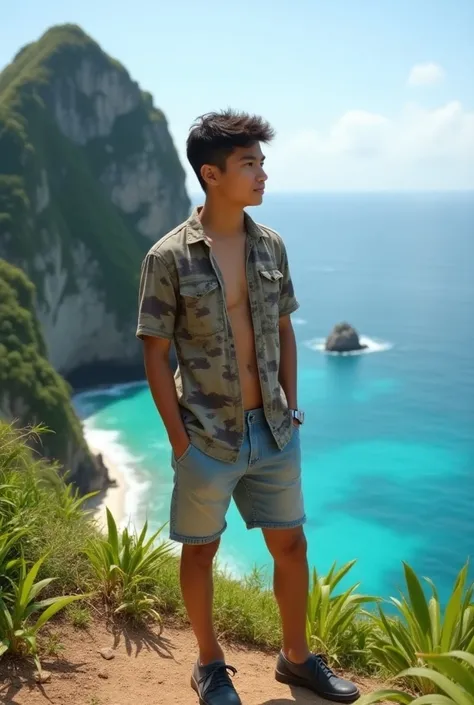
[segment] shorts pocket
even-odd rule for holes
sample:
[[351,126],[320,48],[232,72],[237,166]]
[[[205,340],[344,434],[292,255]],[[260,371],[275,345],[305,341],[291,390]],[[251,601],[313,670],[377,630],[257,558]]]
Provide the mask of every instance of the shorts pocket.
[[178,458],[175,457],[174,452],[173,453],[173,458],[176,464],[178,464],[182,462],[186,459],[190,452],[192,447],[191,443],[190,443],[182,455]]

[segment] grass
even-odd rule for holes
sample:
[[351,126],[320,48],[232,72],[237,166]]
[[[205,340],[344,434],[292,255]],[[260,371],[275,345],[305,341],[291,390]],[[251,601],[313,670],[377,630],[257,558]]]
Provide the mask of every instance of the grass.
[[[277,649],[281,642],[281,629],[278,611],[272,592],[265,588],[266,580],[257,569],[242,581],[237,580],[229,575],[226,571],[217,567],[214,572],[214,613],[216,630],[222,638],[235,640],[267,649]],[[163,612],[176,618],[185,625],[187,621],[185,610],[181,597],[179,581],[179,560],[174,556],[161,568],[159,582],[156,588],[156,594]]]
[[69,620],[73,626],[77,629],[85,630],[88,629],[92,622],[91,611],[87,606],[72,603],[66,611],[66,615]]
[[[69,600],[81,599],[66,605],[60,620],[53,619],[46,637],[40,636],[41,652],[57,656],[61,650],[61,620],[67,619],[76,629],[87,629],[95,618],[140,621],[147,625],[166,617],[175,623],[188,625],[180,590],[178,557],[170,553],[168,543],[142,532],[140,536],[130,529],[119,532],[109,512],[107,533],[100,533],[95,522],[59,474],[57,468],[34,456],[28,446],[29,432],[17,430],[0,422],[0,607],[5,610],[13,603],[12,585],[25,580],[26,571],[36,563],[40,570],[30,582],[40,583],[45,606],[54,598],[70,595]],[[344,591],[335,589],[339,582],[352,568],[352,562],[338,568],[334,565],[325,577],[313,572],[308,603],[308,633],[315,651],[324,652],[331,664],[360,674],[395,678],[402,668],[429,667],[429,655],[420,657],[420,647],[425,645],[438,653],[446,646],[453,650],[474,653],[474,623],[473,584],[468,581],[468,565],[461,569],[445,612],[438,602],[434,585],[430,582],[434,594],[427,602],[423,596],[422,583],[405,563],[406,592],[401,595],[402,614],[385,613],[384,601],[359,593],[357,584]],[[238,580],[217,565],[215,569],[215,625],[220,638],[258,647],[264,650],[277,650],[282,638],[279,614],[266,574],[256,568],[242,580]],[[407,684],[414,691],[423,692],[424,683],[413,675]],[[446,635],[445,640],[431,644],[433,634]],[[377,611],[365,608],[372,601],[377,601]],[[20,628],[28,635],[27,618]],[[2,650],[2,637],[0,633],[0,655]]]
[[52,632],[48,635],[46,643],[43,645],[43,649],[49,656],[58,657],[64,649],[64,645],[60,641],[61,638],[59,633],[55,632]]

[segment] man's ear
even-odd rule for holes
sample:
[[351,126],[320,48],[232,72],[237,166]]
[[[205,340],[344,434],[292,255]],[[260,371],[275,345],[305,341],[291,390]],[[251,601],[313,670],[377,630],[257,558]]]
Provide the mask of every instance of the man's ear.
[[201,167],[200,173],[202,178],[206,185],[210,187],[217,186],[219,183],[219,170],[217,166],[213,165],[206,164]]

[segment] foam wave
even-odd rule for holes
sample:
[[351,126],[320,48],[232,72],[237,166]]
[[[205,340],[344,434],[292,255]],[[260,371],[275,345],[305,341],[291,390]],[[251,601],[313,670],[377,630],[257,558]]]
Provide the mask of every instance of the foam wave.
[[138,528],[139,510],[141,501],[152,483],[143,479],[137,472],[137,466],[142,462],[143,458],[139,456],[134,456],[120,440],[120,432],[116,430],[109,430],[97,428],[93,416],[83,420],[84,435],[87,443],[95,451],[103,454],[105,464],[112,463],[120,474],[120,479],[124,485],[124,517],[121,518],[120,525],[124,526],[130,522]]
[[98,396],[108,396],[118,398],[126,391],[129,389],[137,387],[145,386],[147,382],[141,381],[134,381],[132,382],[124,383],[104,386],[81,392],[76,395],[77,400],[84,400],[93,399]]
[[393,344],[387,341],[383,341],[368,337],[369,336],[359,335],[360,344],[368,346],[362,350],[340,353],[330,351],[326,351],[325,346],[326,338],[319,338],[307,341],[306,341],[305,345],[311,349],[328,355],[351,356],[367,354],[387,351],[393,348]]
[[306,325],[307,323],[307,321],[305,319],[296,317],[294,318],[292,318],[292,323],[295,325]]

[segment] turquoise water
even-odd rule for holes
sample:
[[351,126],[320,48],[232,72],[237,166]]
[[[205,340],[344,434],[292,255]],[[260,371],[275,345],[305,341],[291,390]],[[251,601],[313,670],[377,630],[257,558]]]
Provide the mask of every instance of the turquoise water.
[[[301,433],[310,563],[325,572],[332,562],[358,559],[350,578],[362,582],[361,590],[387,596],[402,584],[402,559],[435,580],[444,598],[459,568],[474,550],[474,212],[474,194],[375,195],[270,195],[253,216],[278,229],[286,240],[300,310],[294,315],[299,355],[299,400],[308,417]],[[85,393],[76,398],[76,405],[93,436],[125,466],[129,487],[127,511],[138,524],[147,517],[154,527],[167,520],[172,478],[166,435],[146,385],[134,384]],[[253,567],[271,565],[259,532],[246,530],[233,505],[221,548],[221,560],[239,574]],[[349,320],[368,341],[369,353],[344,357],[327,355],[320,349],[323,338],[339,320]]]

